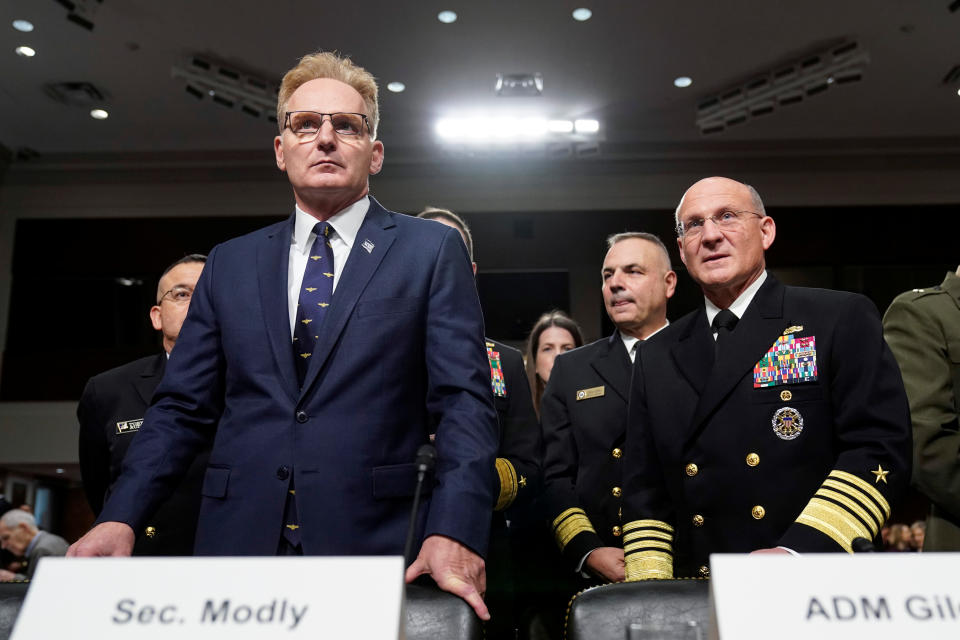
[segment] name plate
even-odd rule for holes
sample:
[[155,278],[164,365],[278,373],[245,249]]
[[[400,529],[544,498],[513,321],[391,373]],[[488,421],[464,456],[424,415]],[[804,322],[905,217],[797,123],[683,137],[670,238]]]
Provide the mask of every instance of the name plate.
[[711,605],[715,631],[722,640],[745,640],[777,638],[781,640],[848,640],[855,638],[886,640],[960,638],[960,583],[956,577],[960,572],[960,553],[864,553],[860,554],[812,554],[799,557],[774,555],[711,555]]
[[46,640],[82,636],[101,640],[141,638],[267,639],[288,638],[363,638],[396,640],[400,635],[404,588],[404,562],[400,556],[383,557],[117,558],[43,558],[29,587],[10,640]]

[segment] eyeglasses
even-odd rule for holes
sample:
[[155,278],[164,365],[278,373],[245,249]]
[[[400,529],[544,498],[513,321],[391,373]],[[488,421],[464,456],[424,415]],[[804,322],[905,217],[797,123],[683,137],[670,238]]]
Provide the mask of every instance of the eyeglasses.
[[364,114],[343,112],[333,113],[321,113],[310,111],[292,111],[285,114],[284,128],[289,128],[301,143],[309,142],[315,139],[323,125],[325,117],[328,117],[335,133],[341,136],[357,136],[362,135],[364,124],[370,132],[368,117]]
[[177,304],[185,304],[190,302],[193,293],[193,289],[186,286],[178,285],[169,290],[161,295],[157,303],[159,306],[166,298]]
[[706,221],[710,220],[721,230],[729,231],[737,229],[741,227],[747,215],[752,215],[762,219],[763,215],[755,212],[747,211],[741,211],[725,210],[713,215],[705,218],[699,217],[694,217],[677,225],[676,230],[679,237],[686,239],[699,237],[703,232]]

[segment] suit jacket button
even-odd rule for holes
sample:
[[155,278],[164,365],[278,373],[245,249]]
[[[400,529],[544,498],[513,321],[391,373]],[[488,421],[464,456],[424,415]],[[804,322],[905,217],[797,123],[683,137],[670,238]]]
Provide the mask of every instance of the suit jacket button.
[[692,517],[692,522],[695,527],[702,527],[704,523],[704,518],[701,514],[697,514]]
[[709,578],[710,572],[709,568],[705,565],[699,568],[698,571],[699,576],[703,578]]
[[156,535],[156,531],[155,527],[151,526],[149,526],[145,528],[145,532],[144,532],[147,538],[154,538]]
[[285,480],[289,478],[289,466],[283,465],[277,469],[276,474],[277,478],[281,480]]
[[623,454],[621,449],[619,448],[614,448],[612,451],[612,457],[616,459],[617,459],[621,458]]
[[758,505],[753,507],[752,511],[752,515],[754,519],[759,520],[763,519],[765,515],[765,511],[764,506]]
[[620,487],[613,487],[611,491],[613,497],[619,498],[622,494],[622,491]]
[[621,535],[621,527],[619,526],[613,526],[612,528],[612,532],[613,536],[618,537]]
[[307,413],[301,410],[296,412],[295,418],[298,423],[304,423],[308,421],[309,417]]
[[755,453],[749,453],[746,457],[746,464],[751,467],[755,467],[759,464],[760,460],[759,455]]
[[698,466],[694,463],[688,463],[685,468],[686,475],[690,477],[696,476],[699,471]]

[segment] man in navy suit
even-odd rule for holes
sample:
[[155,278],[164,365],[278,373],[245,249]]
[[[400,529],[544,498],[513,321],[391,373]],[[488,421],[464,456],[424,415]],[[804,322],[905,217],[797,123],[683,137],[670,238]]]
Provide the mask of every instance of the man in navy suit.
[[136,441],[126,456],[123,476],[105,505],[96,527],[73,546],[71,555],[127,555],[145,516],[171,489],[197,449],[214,439],[204,485],[195,549],[198,555],[339,554],[401,554],[416,480],[415,453],[436,432],[437,469],[416,519],[421,551],[407,571],[408,581],[428,572],[442,588],[462,597],[486,619],[484,561],[492,509],[497,433],[479,303],[466,251],[456,230],[388,211],[368,195],[368,177],[381,170],[385,148],[377,139],[377,85],[366,70],[327,52],[305,56],[284,78],[278,97],[279,134],[275,140],[276,163],[292,184],[297,210],[288,220],[219,245],[211,251],[168,368]]

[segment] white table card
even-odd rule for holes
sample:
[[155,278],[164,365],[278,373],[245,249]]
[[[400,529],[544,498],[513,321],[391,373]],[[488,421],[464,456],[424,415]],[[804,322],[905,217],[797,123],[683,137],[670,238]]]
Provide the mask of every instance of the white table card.
[[856,638],[886,640],[960,638],[960,553],[864,553],[860,554],[814,554],[797,557],[773,555],[711,555],[711,608],[716,624],[713,630],[723,640],[744,640],[777,638],[781,640],[850,640]]
[[398,557],[157,558],[43,558],[32,581],[12,635],[11,640],[45,640],[83,636],[97,639],[200,638],[206,640],[260,638],[319,639],[363,638],[396,640],[400,636],[403,593],[403,559]]

